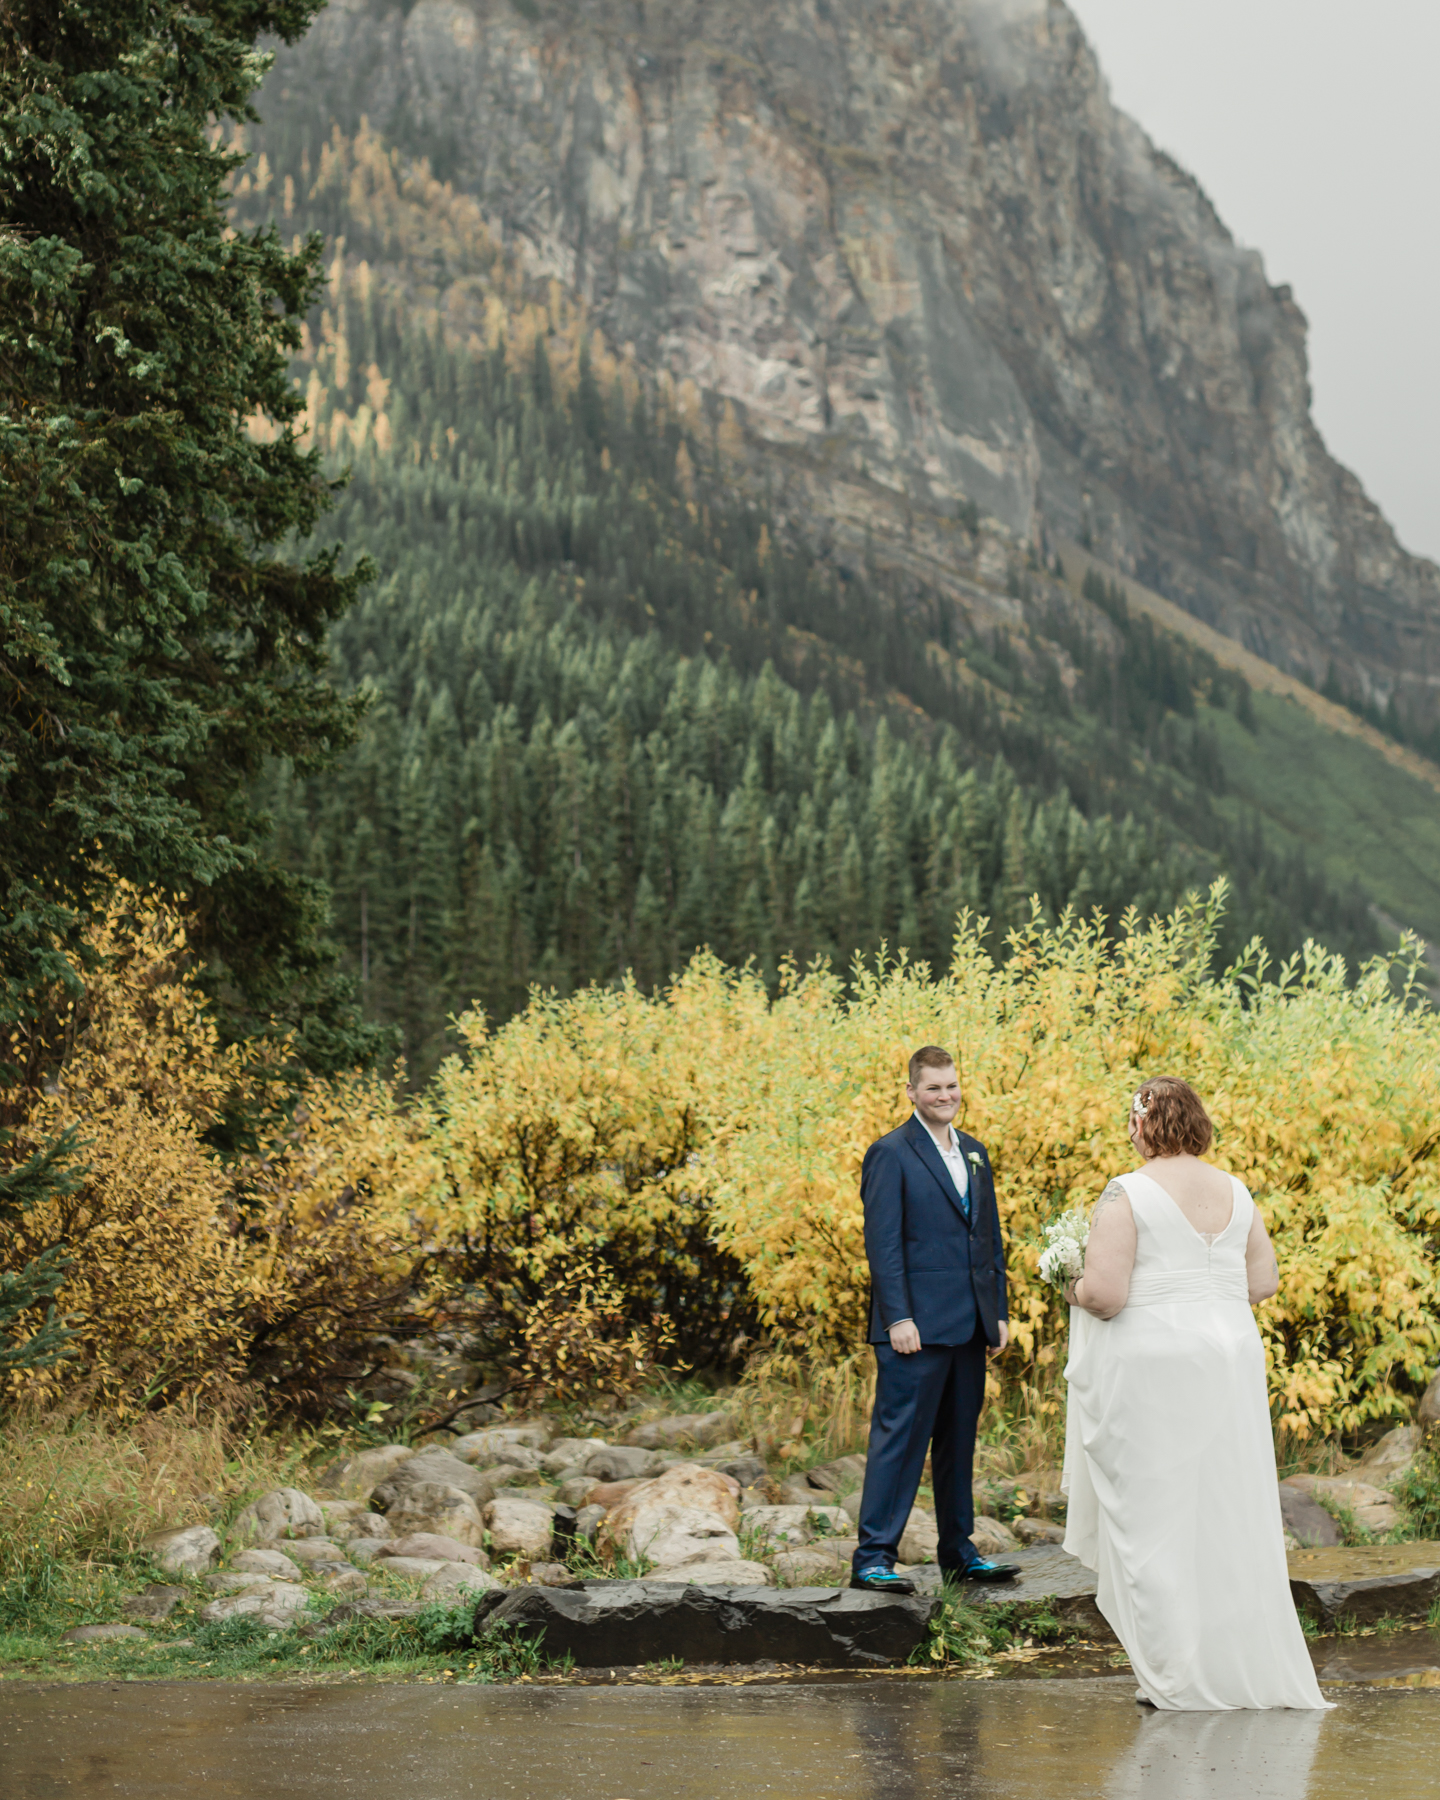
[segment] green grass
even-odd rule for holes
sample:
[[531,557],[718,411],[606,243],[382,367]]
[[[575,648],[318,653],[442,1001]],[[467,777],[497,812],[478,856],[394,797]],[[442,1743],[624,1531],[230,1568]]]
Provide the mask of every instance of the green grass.
[[1253,736],[1225,709],[1202,708],[1204,722],[1217,733],[1230,792],[1217,806],[1235,816],[1243,800],[1259,810],[1280,837],[1301,844],[1336,885],[1355,883],[1393,919],[1433,940],[1440,940],[1440,794],[1418,778],[1393,765],[1366,742],[1330,732],[1297,703],[1259,690],[1253,695],[1257,729]]

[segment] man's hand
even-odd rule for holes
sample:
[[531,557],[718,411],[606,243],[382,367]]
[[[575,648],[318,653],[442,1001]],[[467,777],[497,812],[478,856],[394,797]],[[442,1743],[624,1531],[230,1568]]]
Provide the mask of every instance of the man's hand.
[[1003,1352],[1008,1345],[1009,1340],[1008,1325],[1005,1320],[998,1321],[999,1341],[995,1346],[988,1347],[986,1355],[993,1357]]
[[892,1349],[900,1354],[908,1355],[919,1351],[922,1346],[918,1329],[913,1321],[907,1320],[896,1324],[889,1329],[889,1336]]

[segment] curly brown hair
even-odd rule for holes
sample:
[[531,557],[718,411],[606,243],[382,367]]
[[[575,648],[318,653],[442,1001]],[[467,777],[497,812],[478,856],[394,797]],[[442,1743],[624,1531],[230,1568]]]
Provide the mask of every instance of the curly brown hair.
[[1142,1130],[1144,1146],[1150,1156],[1204,1155],[1213,1140],[1212,1123],[1197,1093],[1188,1083],[1178,1077],[1158,1076],[1142,1082],[1132,1101],[1132,1110],[1143,1109]]

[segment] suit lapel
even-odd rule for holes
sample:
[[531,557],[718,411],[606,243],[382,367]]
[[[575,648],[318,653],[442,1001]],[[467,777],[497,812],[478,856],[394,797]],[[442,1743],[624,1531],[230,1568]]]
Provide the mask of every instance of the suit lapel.
[[907,1139],[964,1222],[969,1226],[974,1215],[974,1180],[969,1183],[969,1214],[929,1131],[917,1120],[912,1118],[907,1128]]

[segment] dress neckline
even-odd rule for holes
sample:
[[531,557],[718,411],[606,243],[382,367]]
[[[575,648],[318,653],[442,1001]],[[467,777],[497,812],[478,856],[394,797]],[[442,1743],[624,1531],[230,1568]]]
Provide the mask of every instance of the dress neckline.
[[1190,1221],[1172,1195],[1153,1177],[1143,1170],[1135,1172],[1149,1182],[1165,1199],[1196,1238],[1207,1248],[1207,1252],[1213,1251],[1214,1245],[1227,1234],[1235,1222],[1237,1210],[1238,1197],[1235,1190],[1236,1178],[1232,1175],[1228,1176],[1231,1186],[1231,1212],[1225,1226],[1218,1233],[1208,1234],[1200,1232]]

